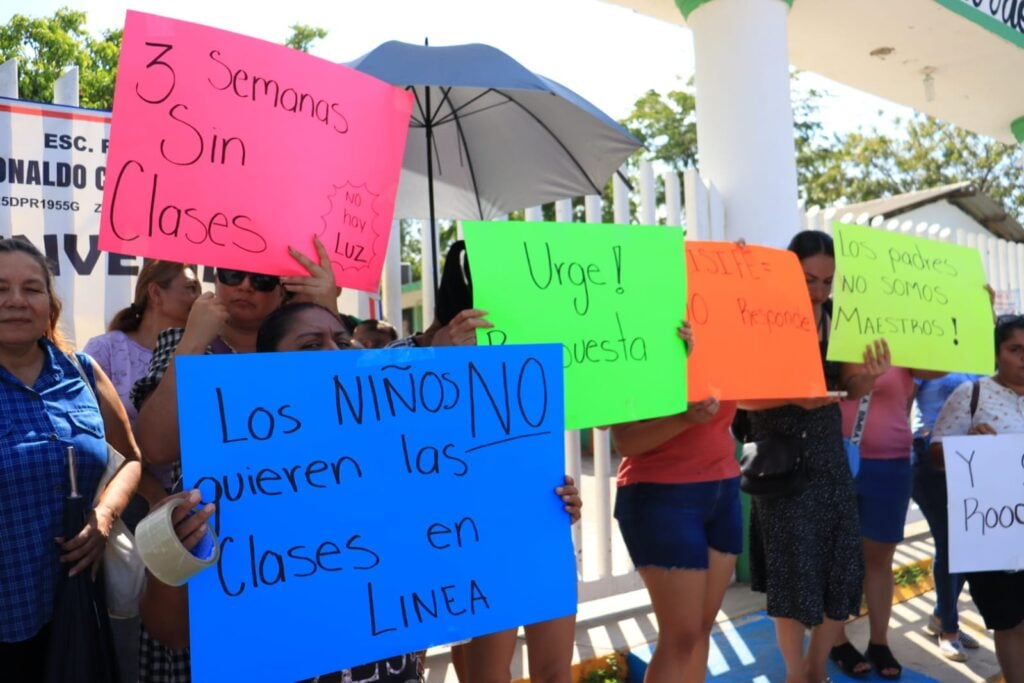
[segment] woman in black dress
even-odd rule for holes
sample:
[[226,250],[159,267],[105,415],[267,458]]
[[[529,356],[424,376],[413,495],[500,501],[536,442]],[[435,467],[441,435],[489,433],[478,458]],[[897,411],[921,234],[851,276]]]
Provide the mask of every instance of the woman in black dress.
[[[787,665],[787,683],[818,683],[827,680],[826,665],[829,652],[846,619],[859,611],[864,568],[855,490],[843,444],[838,397],[744,402],[749,412],[750,440],[760,440],[771,434],[805,435],[805,463],[808,482],[804,491],[792,497],[754,500],[751,524],[751,565],[753,589],[767,593],[767,612],[775,621],[778,643]],[[805,230],[795,236],[788,247],[801,260],[819,332],[821,354],[829,390],[838,390],[839,364],[824,361],[830,322],[825,305],[830,296],[835,267],[833,242],[829,234]],[[804,651],[804,630],[812,629],[809,647]],[[873,372],[886,363],[871,363],[865,371]]]

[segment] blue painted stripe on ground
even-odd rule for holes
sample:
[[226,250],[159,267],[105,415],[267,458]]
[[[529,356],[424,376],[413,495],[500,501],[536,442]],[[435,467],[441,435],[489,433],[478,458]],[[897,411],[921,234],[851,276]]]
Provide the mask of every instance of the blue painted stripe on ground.
[[[712,635],[712,645],[709,657],[709,679],[719,683],[782,683],[785,679],[785,668],[783,659],[777,647],[773,623],[764,612],[759,612],[734,622],[726,622],[717,626]],[[642,683],[654,646],[650,645],[637,648],[627,655],[630,683]],[[934,679],[904,667],[901,683],[940,683]],[[829,672],[834,681],[854,680],[845,676],[830,661]],[[884,680],[875,673],[857,681]]]

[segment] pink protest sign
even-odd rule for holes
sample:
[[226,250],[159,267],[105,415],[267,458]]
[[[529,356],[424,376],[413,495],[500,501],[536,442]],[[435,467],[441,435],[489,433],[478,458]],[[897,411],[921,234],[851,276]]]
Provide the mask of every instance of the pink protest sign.
[[339,285],[367,291],[377,291],[391,224],[412,104],[411,94],[353,70],[279,45],[204,26],[131,11],[127,15],[117,78],[103,201],[100,247],[106,251],[282,275],[307,274],[287,252],[289,244],[317,260],[312,238],[318,235],[329,252]]

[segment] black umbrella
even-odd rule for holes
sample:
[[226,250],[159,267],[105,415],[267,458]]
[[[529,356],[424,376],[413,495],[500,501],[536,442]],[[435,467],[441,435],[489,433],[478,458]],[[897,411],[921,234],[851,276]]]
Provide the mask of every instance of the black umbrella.
[[[93,580],[89,571],[83,571],[69,578],[67,568],[61,567],[58,573],[49,647],[47,655],[45,683],[118,683],[119,676],[110,623],[101,579]],[[72,538],[80,532],[86,520],[86,502],[78,493],[74,447],[68,447],[67,452],[70,492],[63,511],[62,531],[65,539]]]

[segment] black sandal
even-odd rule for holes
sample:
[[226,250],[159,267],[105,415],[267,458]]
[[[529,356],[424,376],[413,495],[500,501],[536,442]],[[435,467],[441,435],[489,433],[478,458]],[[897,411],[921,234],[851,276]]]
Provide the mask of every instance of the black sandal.
[[[902,667],[894,657],[890,649],[887,645],[882,645],[869,643],[865,655],[868,660],[874,667],[880,677],[889,680],[895,680],[900,678],[902,673]],[[895,670],[896,674],[890,673],[886,673],[886,670]]]
[[871,670],[870,666],[861,670],[856,669],[858,665],[869,664],[868,660],[849,642],[840,645],[832,647],[830,653],[830,658],[846,675],[856,678],[865,678],[870,674]]

